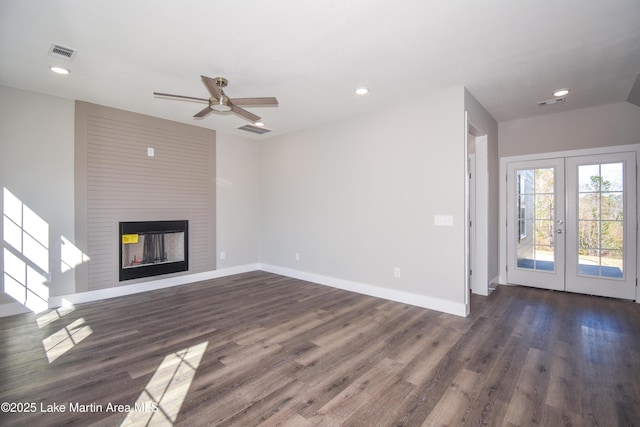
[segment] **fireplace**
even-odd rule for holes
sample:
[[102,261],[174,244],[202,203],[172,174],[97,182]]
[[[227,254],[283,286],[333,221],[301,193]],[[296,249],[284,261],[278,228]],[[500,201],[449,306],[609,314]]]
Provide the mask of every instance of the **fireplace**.
[[120,260],[119,280],[122,281],[184,271],[188,271],[188,220],[179,220],[177,221],[154,221],[120,222],[119,232]]

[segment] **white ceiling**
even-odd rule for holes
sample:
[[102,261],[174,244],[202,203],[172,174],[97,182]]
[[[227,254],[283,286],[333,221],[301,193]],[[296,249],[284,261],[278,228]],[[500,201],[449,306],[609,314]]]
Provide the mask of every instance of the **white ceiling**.
[[[228,77],[227,96],[234,97],[277,96],[279,108],[246,108],[261,117],[272,132],[256,139],[310,127],[427,95],[433,87],[464,85],[498,121],[625,101],[640,70],[640,2],[636,0],[401,0],[328,0],[311,2],[292,0],[0,0],[0,84],[105,105],[250,137],[250,133],[235,130],[248,122],[236,116],[211,114],[202,120],[191,117],[204,107],[196,103],[153,97],[154,91],[207,98],[207,93],[199,75]],[[541,108],[535,103],[551,98],[553,90],[564,87],[573,89],[565,103]],[[47,54],[52,42],[79,51],[71,62]],[[48,66],[57,64],[72,69],[69,76],[54,75]],[[359,86],[369,86],[370,94],[359,97],[352,92]]]

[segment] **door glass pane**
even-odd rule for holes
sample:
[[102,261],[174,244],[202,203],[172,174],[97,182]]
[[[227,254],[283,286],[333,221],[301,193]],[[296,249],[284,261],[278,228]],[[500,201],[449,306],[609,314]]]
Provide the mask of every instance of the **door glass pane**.
[[539,169],[523,169],[517,171],[517,216],[519,233],[517,247],[518,260],[517,264],[518,268],[548,271],[555,271],[555,223],[554,168],[541,168]]
[[612,163],[610,164],[604,164],[600,165],[601,169],[601,173],[603,184],[606,183],[607,191],[612,191],[623,192],[623,163]]
[[612,278],[623,278],[624,225],[623,218],[624,197],[623,190],[623,163],[612,163],[608,164],[583,165],[579,166],[578,223],[578,257],[579,263],[578,270],[580,275],[597,276]]
[[583,165],[579,167],[578,175],[579,175],[579,193],[593,191],[595,184],[597,187],[597,181],[592,181],[591,177],[595,176],[599,176],[599,165]]

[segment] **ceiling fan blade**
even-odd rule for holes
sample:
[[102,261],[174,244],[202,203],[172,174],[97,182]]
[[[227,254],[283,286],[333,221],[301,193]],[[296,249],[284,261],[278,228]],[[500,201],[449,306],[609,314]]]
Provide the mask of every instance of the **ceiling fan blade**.
[[221,99],[222,95],[214,79],[205,76],[201,76],[201,78],[203,82],[212,96],[217,99]]
[[212,112],[213,110],[209,107],[211,106],[208,106],[202,110],[194,115],[193,117],[196,118],[201,118],[206,116]]
[[274,106],[274,107],[278,106],[278,100],[274,97],[257,97],[255,98],[234,98],[230,100],[233,104],[243,106],[256,106],[254,107],[263,106]]
[[154,92],[154,96],[166,97],[191,101],[206,102],[208,102],[208,99],[194,97],[178,95],[164,93]]
[[231,109],[232,112],[252,122],[256,122],[262,119],[258,116],[242,108],[230,103]]

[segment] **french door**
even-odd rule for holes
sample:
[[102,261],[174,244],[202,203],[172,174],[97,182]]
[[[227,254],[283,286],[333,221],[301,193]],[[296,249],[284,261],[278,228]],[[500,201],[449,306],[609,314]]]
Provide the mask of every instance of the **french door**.
[[580,156],[508,163],[507,168],[508,201],[507,214],[507,278],[509,283],[559,290],[620,298],[635,299],[637,256],[636,252],[637,224],[636,201],[635,152],[600,155]]
[[565,260],[564,213],[565,208],[564,159],[548,159],[542,160],[508,163],[508,232],[509,238],[507,246],[508,256],[508,282],[512,283],[558,290],[565,290]]

